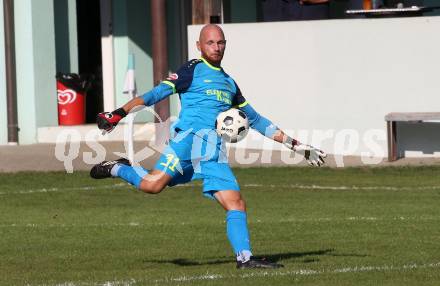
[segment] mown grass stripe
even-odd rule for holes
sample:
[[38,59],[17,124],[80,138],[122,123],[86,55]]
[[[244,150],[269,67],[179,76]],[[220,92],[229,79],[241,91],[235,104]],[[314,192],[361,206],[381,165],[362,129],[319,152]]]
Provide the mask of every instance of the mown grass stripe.
[[350,266],[342,268],[321,270],[303,269],[288,271],[267,271],[237,274],[238,275],[232,274],[228,275],[222,274],[209,274],[197,276],[183,276],[171,278],[166,278],[162,280],[155,280],[154,283],[169,282],[181,282],[201,280],[211,280],[235,278],[243,278],[241,279],[252,278],[272,277],[281,276],[296,276],[301,275],[305,276],[312,275],[333,274],[346,273],[375,272],[382,272],[397,271],[412,270],[428,268],[440,268],[440,262],[435,263],[419,264],[413,263],[400,266],[389,265],[377,266]]
[[[407,191],[440,190],[440,186],[422,186],[406,187],[384,186],[333,186],[311,185],[292,184],[288,185],[278,185],[270,184],[272,185],[254,184],[243,184],[242,187],[257,188],[265,188],[269,189],[280,188],[286,188],[310,190],[336,190],[359,191],[381,190],[396,191]],[[73,187],[67,188],[46,188],[38,189],[20,190],[12,192],[0,192],[0,195],[34,194],[35,193],[63,192],[68,191],[83,191],[103,189],[124,188],[132,188],[128,183],[119,183],[110,185],[94,186]],[[175,187],[199,187],[203,185],[199,184],[185,184],[174,186]]]
[[[320,222],[324,223],[333,222],[339,222],[343,221],[354,222],[364,221],[368,222],[385,221],[436,221],[440,220],[440,217],[409,217],[397,216],[395,217],[356,217],[334,218],[293,218],[281,219],[276,222],[261,220],[259,219],[254,221],[250,219],[250,224],[257,223],[255,224],[262,223],[299,223],[303,222],[305,223],[310,222],[315,223]],[[194,222],[195,223],[181,222],[152,222],[146,223],[130,222],[128,223],[116,223],[94,224],[47,224],[49,225],[31,223],[25,224],[0,224],[0,228],[72,228],[76,227],[80,228],[83,227],[97,228],[108,227],[139,227],[162,226],[192,225],[197,225],[200,223]],[[220,224],[224,224],[224,220],[218,223]]]
[[[207,281],[231,279],[245,279],[290,276],[307,276],[352,273],[375,272],[407,271],[430,268],[440,268],[440,262],[422,264],[412,263],[399,266],[393,265],[371,266],[349,266],[341,268],[317,270],[311,269],[301,269],[286,271],[272,271],[268,270],[258,271],[254,271],[250,273],[228,274],[206,273],[206,274],[191,276],[187,275],[174,277],[167,277],[160,279],[153,280],[145,279],[133,279],[109,281],[101,283],[71,282],[66,282],[55,284],[57,286],[82,286],[91,285],[114,286],[118,286],[122,285],[127,286],[148,283],[147,285],[154,285],[166,283],[171,284],[196,281]],[[48,284],[39,284],[39,286],[45,286]]]

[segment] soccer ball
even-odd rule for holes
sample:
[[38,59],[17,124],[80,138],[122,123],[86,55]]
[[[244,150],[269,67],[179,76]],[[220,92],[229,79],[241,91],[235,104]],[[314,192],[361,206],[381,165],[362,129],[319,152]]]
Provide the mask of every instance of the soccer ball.
[[249,128],[249,124],[248,119],[244,112],[234,108],[228,110],[220,113],[217,117],[215,126],[217,134],[223,138],[228,142],[235,143],[243,139],[247,135]]

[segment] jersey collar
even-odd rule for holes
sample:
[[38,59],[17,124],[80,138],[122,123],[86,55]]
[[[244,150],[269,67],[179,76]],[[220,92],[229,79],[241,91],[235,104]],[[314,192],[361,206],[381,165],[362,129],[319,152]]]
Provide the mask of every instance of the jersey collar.
[[209,67],[212,69],[219,71],[223,70],[221,69],[223,68],[216,67],[210,64],[207,60],[202,57],[200,59]]

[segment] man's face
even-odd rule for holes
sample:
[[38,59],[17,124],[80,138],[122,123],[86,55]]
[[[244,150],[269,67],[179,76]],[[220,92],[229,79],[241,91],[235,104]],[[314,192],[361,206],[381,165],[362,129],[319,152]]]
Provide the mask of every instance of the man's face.
[[219,27],[212,26],[214,27],[207,27],[206,29],[202,30],[199,41],[197,43],[197,47],[201,53],[202,57],[212,64],[215,65],[220,65],[223,57],[226,45],[226,41],[222,32]]

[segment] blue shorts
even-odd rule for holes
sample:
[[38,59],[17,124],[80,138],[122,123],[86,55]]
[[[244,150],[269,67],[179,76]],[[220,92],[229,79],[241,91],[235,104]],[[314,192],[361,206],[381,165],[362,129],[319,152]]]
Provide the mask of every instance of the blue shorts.
[[173,177],[168,186],[186,183],[194,180],[203,179],[203,194],[208,197],[214,199],[214,193],[223,190],[230,190],[239,191],[240,189],[236,179],[227,161],[226,150],[225,146],[214,130],[201,130],[197,132],[187,131],[179,131],[174,138],[171,139],[170,143],[165,149],[156,164],[154,169],[162,171]]

